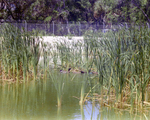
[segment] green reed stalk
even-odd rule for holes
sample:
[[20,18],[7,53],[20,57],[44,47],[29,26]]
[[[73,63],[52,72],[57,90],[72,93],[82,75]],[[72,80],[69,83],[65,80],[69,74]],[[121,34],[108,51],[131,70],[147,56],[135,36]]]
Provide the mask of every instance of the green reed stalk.
[[[150,33],[145,26],[145,28],[140,27],[134,26],[128,29],[122,29],[116,32],[110,31],[102,35],[102,34],[90,32],[90,31],[85,34],[84,41],[84,51],[85,55],[79,54],[82,53],[77,51],[82,51],[82,44],[79,49],[76,44],[72,44],[72,49],[67,45],[70,43],[63,42],[57,44],[57,53],[61,60],[62,67],[74,66],[78,66],[80,68],[86,66],[86,71],[89,72],[92,70],[98,71],[97,79],[99,80],[101,98],[102,98],[101,102],[107,98],[104,96],[107,90],[107,96],[111,101],[111,95],[115,95],[116,100],[112,100],[117,103],[120,103],[117,107],[124,108],[124,103],[131,104],[131,112],[136,104],[144,103],[145,99],[145,91],[149,83],[150,71],[149,64],[150,66],[150,52],[149,54],[150,48]],[[84,102],[83,98],[84,94],[84,85],[81,88],[81,94],[80,103]],[[96,86],[94,92],[98,89]],[[85,61],[82,60],[82,57],[84,57]],[[141,100],[140,98],[141,95]]]
[[80,105],[80,108],[82,119],[83,120],[85,119],[84,110],[83,105]]
[[61,107],[62,103],[62,96],[64,89],[64,81],[63,77],[62,80],[59,80],[57,75],[53,74],[49,72],[49,74],[56,89],[57,93],[57,106],[60,107]]
[[82,105],[84,104],[84,100],[85,88],[85,82],[83,82],[81,88],[81,92],[79,104]]
[[2,26],[2,31],[1,35],[3,39],[2,38],[1,46],[2,52],[1,56],[2,60],[3,72],[4,73],[6,78],[9,79],[13,78],[15,80],[19,81],[20,79],[24,79],[24,81],[25,81],[27,73],[32,69],[33,70],[32,72],[35,79],[39,57],[39,46],[40,42],[37,36],[31,37],[31,34],[27,33],[22,29],[22,31],[16,27],[13,26],[9,24],[6,24]]
[[58,57],[58,53],[57,52],[53,50],[52,54],[54,55],[52,55],[53,57],[54,68],[58,67],[57,66]]

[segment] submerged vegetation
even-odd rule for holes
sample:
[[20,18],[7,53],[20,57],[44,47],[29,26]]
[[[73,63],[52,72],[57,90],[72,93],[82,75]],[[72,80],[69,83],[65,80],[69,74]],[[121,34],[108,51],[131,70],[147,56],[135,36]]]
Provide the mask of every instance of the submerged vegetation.
[[[52,75],[49,69],[49,62],[52,61],[54,65],[54,68],[64,69],[67,70],[71,68],[70,72],[77,73],[87,73],[87,80],[82,83],[81,92],[80,105],[84,104],[87,100],[91,100],[93,103],[98,101],[101,106],[105,105],[105,106],[118,108],[122,109],[126,109],[132,112],[140,111],[142,108],[142,111],[146,112],[147,108],[150,104],[150,95],[148,92],[150,88],[150,48],[150,29],[146,26],[133,25],[129,28],[123,28],[116,31],[109,31],[105,33],[100,32],[94,32],[90,30],[86,32],[84,37],[84,41],[80,40],[74,41],[70,40],[69,43],[62,39],[52,45],[46,45],[42,42],[37,34],[31,34],[13,27],[14,26],[6,25],[2,26],[1,39],[1,51],[0,56],[1,68],[1,80],[7,80],[11,79],[14,81],[18,81],[22,80],[26,81],[30,79],[34,79],[34,80],[38,77],[51,75],[50,76],[57,90],[58,98],[58,106],[61,106],[62,96],[64,85],[64,81],[55,80],[56,77]],[[84,89],[87,82],[90,88],[89,92],[85,96]],[[39,63],[40,56],[43,58],[43,64],[42,70]]]

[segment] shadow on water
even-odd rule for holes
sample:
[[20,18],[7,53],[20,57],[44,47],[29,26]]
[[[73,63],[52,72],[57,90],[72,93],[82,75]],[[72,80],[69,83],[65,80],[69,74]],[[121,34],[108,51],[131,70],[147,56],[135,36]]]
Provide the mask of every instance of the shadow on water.
[[[0,119],[5,120],[19,120],[35,119],[38,120],[93,120],[97,119],[104,120],[109,120],[116,119],[114,120],[127,119],[140,119],[140,117],[136,116],[132,116],[127,112],[119,111],[105,107],[101,108],[98,103],[92,104],[92,101],[89,101],[82,105],[79,105],[82,83],[83,83],[87,84],[83,87],[85,87],[84,91],[86,94],[89,90],[88,84],[85,81],[87,77],[86,75],[74,74],[67,74],[55,73],[54,71],[53,75],[56,76],[55,83],[54,85],[54,81],[50,78],[46,80],[41,80],[33,81],[26,83],[18,84],[20,83],[13,83],[9,84],[4,82],[1,82],[0,87],[0,93],[1,97],[0,102]],[[61,93],[62,97],[62,103],[61,107],[57,107],[57,96],[58,90],[57,92],[56,84],[60,84],[59,83],[64,84],[63,89]],[[64,81],[62,82],[57,82],[59,81]]]

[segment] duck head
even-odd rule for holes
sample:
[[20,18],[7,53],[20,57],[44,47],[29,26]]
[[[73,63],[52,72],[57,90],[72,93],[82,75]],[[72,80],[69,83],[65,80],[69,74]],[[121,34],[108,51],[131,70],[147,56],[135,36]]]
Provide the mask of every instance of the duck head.
[[71,69],[70,67],[68,70],[69,71],[61,70],[59,71],[62,73],[69,73]]

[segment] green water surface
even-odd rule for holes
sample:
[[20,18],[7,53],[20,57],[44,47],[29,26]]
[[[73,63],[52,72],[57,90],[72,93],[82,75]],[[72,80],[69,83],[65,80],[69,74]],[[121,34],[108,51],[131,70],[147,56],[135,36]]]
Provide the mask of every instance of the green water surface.
[[[82,87],[84,83],[84,91],[86,94],[89,90],[89,84],[87,80],[86,82],[87,76],[88,75],[74,74],[69,74],[53,73],[53,81],[50,77],[45,80],[39,80],[22,83],[8,83],[1,81],[0,88],[0,120],[83,120],[118,120],[135,120],[145,119],[145,117],[143,116],[133,115],[128,112],[120,111],[112,109],[110,109],[106,107],[100,107],[99,104],[94,104],[93,105],[91,101],[87,101],[85,105],[79,105],[79,100],[81,91],[81,87]],[[61,89],[63,90],[59,93],[62,95],[62,105],[61,107],[57,107],[57,95],[59,91],[59,87],[63,88]]]

